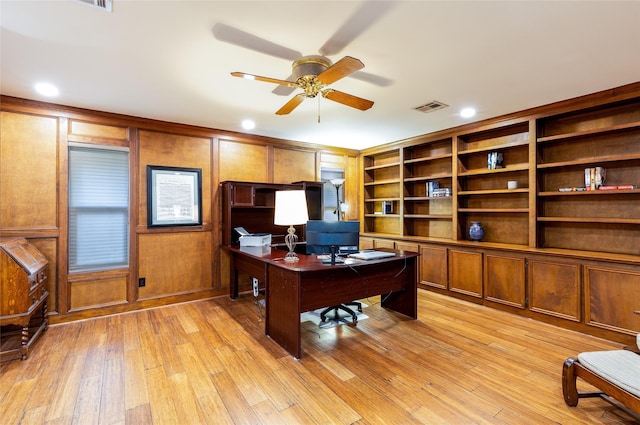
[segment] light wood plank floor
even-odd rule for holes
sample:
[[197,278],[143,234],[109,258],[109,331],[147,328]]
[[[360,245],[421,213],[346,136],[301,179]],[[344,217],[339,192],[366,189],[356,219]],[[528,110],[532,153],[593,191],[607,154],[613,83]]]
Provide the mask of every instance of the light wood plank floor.
[[327,330],[303,323],[303,359],[296,361],[265,335],[258,306],[249,294],[234,302],[226,297],[60,325],[52,326],[35,347],[29,359],[0,364],[0,424],[18,424],[334,424],[622,424],[635,423],[627,415],[600,399],[582,399],[576,409],[565,406],[561,392],[561,370],[564,359],[581,351],[620,349],[620,345],[428,292],[419,289],[419,319],[414,321],[379,307],[379,296],[365,300],[368,319],[360,321],[356,327],[344,326]]

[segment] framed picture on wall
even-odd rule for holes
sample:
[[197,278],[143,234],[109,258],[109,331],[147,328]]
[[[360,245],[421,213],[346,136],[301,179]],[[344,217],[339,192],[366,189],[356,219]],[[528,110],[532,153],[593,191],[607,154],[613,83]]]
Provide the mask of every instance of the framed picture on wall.
[[147,227],[156,227],[197,226],[202,225],[202,215],[201,168],[185,168],[147,165]]

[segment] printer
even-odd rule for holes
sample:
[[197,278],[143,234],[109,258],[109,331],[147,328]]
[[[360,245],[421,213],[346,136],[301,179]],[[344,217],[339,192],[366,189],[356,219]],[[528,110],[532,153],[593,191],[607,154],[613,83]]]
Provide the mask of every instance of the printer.
[[240,247],[250,247],[271,246],[271,234],[265,233],[250,233],[242,227],[237,227],[233,229],[240,235],[239,240]]

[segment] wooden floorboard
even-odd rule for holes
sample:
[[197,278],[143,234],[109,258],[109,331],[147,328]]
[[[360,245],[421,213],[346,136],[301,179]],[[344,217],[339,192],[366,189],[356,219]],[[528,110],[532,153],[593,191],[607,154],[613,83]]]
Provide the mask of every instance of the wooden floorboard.
[[620,344],[571,331],[419,289],[418,321],[381,308],[379,296],[364,300],[367,318],[356,325],[321,329],[308,322],[302,325],[303,358],[297,361],[264,334],[263,308],[248,294],[235,301],[226,297],[52,326],[33,348],[29,360],[0,363],[0,424],[32,424],[438,424],[635,424],[631,417],[600,399],[582,399],[576,409],[564,405],[561,388],[561,372],[564,359],[584,351],[620,349]]

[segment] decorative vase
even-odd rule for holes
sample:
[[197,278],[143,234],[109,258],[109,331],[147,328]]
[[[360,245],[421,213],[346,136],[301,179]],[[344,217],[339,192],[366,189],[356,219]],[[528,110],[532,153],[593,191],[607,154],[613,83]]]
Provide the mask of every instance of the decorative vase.
[[479,241],[483,238],[484,234],[484,230],[480,222],[474,221],[475,222],[471,222],[471,224],[469,228],[469,236],[470,240],[475,241]]

